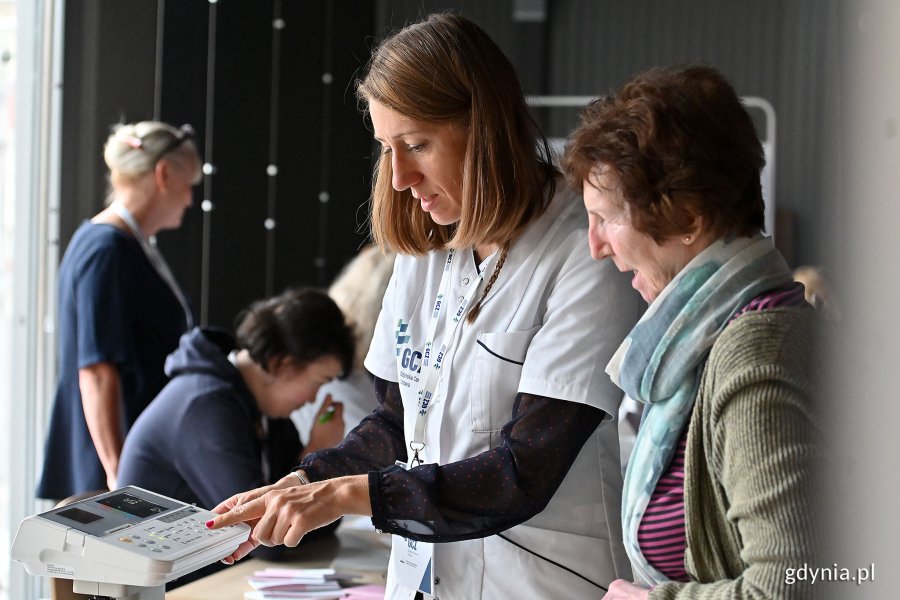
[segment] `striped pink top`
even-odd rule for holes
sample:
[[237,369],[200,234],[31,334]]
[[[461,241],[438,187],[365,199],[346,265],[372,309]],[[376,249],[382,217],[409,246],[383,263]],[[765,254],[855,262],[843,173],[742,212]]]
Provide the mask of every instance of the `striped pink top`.
[[[685,455],[688,427],[685,427],[668,469],[662,474],[655,490],[651,497],[638,529],[638,544],[648,563],[673,581],[686,582],[690,580],[685,568],[685,556],[687,547],[684,503]],[[798,283],[792,283],[784,287],[758,296],[735,314],[729,323],[744,313],[778,307],[807,305],[804,298],[804,287]]]
[[685,428],[669,467],[662,475],[645,511],[638,530],[638,545],[649,564],[674,581],[689,581],[685,566],[686,543],[684,497],[684,469],[687,429]]

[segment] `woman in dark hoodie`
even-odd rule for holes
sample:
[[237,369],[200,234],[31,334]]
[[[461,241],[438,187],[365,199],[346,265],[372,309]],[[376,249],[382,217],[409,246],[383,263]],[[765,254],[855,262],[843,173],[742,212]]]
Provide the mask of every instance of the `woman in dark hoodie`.
[[309,443],[305,449],[289,416],[295,409],[314,400],[319,386],[350,371],[354,353],[353,335],[337,305],[323,292],[308,290],[290,290],[272,298],[254,303],[239,317],[236,338],[222,330],[196,328],[183,335],[178,349],[166,359],[165,373],[172,378],[135,423],[125,441],[119,469],[119,485],[134,485],[209,509],[239,491],[265,485],[285,475],[306,453],[336,445],[343,437],[342,405],[327,399],[313,425]]
[[[269,484],[287,474],[306,454],[336,445],[344,436],[343,405],[327,397],[312,425],[309,444],[304,448],[289,414],[297,408],[315,400],[320,385],[350,372],[354,354],[354,336],[338,306],[323,292],[308,289],[287,291],[270,299],[255,302],[238,317],[236,337],[221,329],[195,328],[182,336],[178,349],[168,356],[164,369],[171,380],[136,421],[125,440],[119,466],[119,486],[133,485],[209,509],[239,491]],[[174,588],[224,568],[222,563],[214,563],[166,586]],[[262,548],[256,555],[276,560],[285,548]],[[335,528],[337,523],[318,531],[326,534]]]

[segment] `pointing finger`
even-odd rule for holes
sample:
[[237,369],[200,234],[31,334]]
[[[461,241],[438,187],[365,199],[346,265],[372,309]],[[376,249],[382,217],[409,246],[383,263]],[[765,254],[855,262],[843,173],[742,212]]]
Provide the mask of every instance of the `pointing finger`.
[[263,516],[265,512],[265,497],[260,497],[241,505],[235,507],[229,511],[217,516],[206,523],[207,529],[216,529],[237,523],[257,519]]

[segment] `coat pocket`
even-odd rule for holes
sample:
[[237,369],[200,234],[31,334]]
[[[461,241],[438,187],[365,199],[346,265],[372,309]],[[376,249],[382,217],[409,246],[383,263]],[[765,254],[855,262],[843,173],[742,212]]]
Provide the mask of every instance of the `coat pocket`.
[[528,330],[509,332],[482,332],[477,336],[470,390],[470,400],[473,432],[491,433],[499,431],[512,415],[512,409],[519,385],[522,369],[530,342],[541,326],[536,326]]

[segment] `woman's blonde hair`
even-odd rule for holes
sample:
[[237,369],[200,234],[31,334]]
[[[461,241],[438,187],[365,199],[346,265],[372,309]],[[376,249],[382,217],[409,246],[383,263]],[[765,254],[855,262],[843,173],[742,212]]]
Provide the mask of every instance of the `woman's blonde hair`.
[[372,204],[372,233],[377,245],[399,252],[420,255],[437,248],[467,248],[482,244],[509,244],[546,208],[550,196],[544,189],[545,185],[553,186],[556,172],[552,164],[550,147],[530,113],[512,64],[486,33],[474,23],[455,14],[438,14],[405,28],[383,41],[374,51],[365,77],[357,84],[357,97],[364,103],[375,101],[412,120],[436,123],[458,122],[469,128],[463,175],[461,220],[452,226],[437,225],[412,199],[410,189],[399,193],[392,188],[392,161],[380,158],[375,169]]
[[163,122],[151,121],[145,121],[131,124],[119,124],[115,125],[104,147],[104,160],[110,171],[110,179],[113,184],[123,180],[133,180],[153,171],[157,163],[164,157],[184,169],[199,162],[199,154],[192,139],[193,131],[186,126],[179,129]]
[[361,368],[370,346],[386,289],[392,274],[396,255],[389,252],[383,253],[377,246],[371,245],[363,249],[344,268],[329,288],[327,293],[338,305],[353,329],[356,342],[355,368]]

